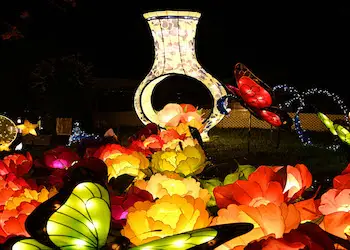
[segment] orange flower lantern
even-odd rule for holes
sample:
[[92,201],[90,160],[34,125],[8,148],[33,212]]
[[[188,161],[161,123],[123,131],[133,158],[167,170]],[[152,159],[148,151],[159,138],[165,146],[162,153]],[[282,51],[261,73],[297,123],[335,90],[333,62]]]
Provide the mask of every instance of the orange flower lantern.
[[233,239],[217,248],[215,250],[224,250],[231,249],[238,246],[245,246],[250,242],[270,235],[276,238],[282,237],[284,233],[287,233],[299,226],[300,222],[300,216],[298,210],[292,205],[287,205],[283,202],[280,206],[270,203],[269,204],[256,207],[252,207],[244,205],[239,205],[231,204],[226,208],[218,210],[218,216],[213,218],[212,225],[217,225],[231,223],[246,222],[254,224],[254,229],[248,233],[239,237]]
[[14,235],[29,236],[25,228],[25,221],[28,215],[41,203],[45,201],[57,193],[57,189],[51,189],[49,192],[46,188],[42,188],[39,192],[35,190],[28,189],[24,189],[23,192],[18,192],[8,199],[0,212],[0,233],[1,239],[5,240],[8,237]]
[[274,171],[278,171],[282,169],[282,168],[286,168],[286,179],[284,188],[283,193],[287,193],[288,200],[294,200],[300,197],[303,192],[312,185],[312,176],[307,167],[303,164],[298,164],[294,167],[289,165],[286,167],[273,167]]
[[256,171],[249,175],[248,180],[238,180],[231,184],[216,187],[213,192],[216,200],[217,206],[220,208],[224,208],[231,204],[244,205],[255,207],[262,205],[266,205],[272,203],[279,205],[284,202],[283,189],[279,181],[279,177],[270,167],[260,166]]
[[301,201],[294,203],[294,205],[298,210],[300,214],[301,220],[302,223],[315,220],[321,217],[322,215],[318,208],[319,208],[320,200],[314,200],[314,198],[310,198],[312,199],[309,199]]
[[331,189],[324,193],[321,197],[321,202],[319,208],[319,210],[322,214],[327,215],[333,213],[342,211],[345,212],[350,212],[350,189],[345,189],[341,190],[335,189]]
[[111,159],[123,154],[130,154],[132,151],[118,144],[108,144],[101,147],[95,152],[93,156],[100,159],[105,162],[108,158]]

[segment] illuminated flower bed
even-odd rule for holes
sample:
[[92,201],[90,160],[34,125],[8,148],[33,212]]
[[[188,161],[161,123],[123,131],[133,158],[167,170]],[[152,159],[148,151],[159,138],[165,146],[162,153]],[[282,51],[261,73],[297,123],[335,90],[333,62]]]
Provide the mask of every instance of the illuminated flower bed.
[[[285,166],[260,166],[240,165],[224,178],[203,179],[203,175],[210,164],[199,135],[202,124],[201,116],[192,105],[169,104],[158,114],[163,127],[150,124],[129,138],[127,145],[111,144],[101,144],[95,148],[87,148],[82,155],[78,155],[73,148],[58,147],[44,153],[41,159],[33,159],[29,152],[22,154],[9,154],[0,161],[0,239],[6,249],[30,249],[28,245],[43,249],[63,248],[68,245],[75,249],[130,249],[186,249],[201,244],[211,249],[225,250],[230,249],[349,249],[350,227],[350,164],[333,181],[332,188],[320,194],[318,187],[314,187],[311,173],[305,165]],[[13,236],[23,236],[28,238],[14,240]]]

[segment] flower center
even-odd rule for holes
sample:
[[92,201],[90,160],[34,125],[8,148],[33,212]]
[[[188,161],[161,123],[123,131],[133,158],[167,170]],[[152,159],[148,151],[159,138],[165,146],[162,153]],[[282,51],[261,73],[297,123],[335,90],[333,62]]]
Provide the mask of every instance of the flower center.
[[168,179],[168,180],[161,182],[160,185],[165,189],[166,189],[168,194],[171,195],[177,194],[181,196],[185,195],[187,192],[188,191],[186,187],[182,181],[178,180]]
[[287,179],[284,191],[282,192],[284,193],[290,191],[288,190],[293,190],[293,194],[289,195],[291,196],[298,192],[302,188],[300,184],[296,178],[295,177],[295,176],[289,173],[287,175]]
[[[338,207],[337,211],[342,212],[350,212],[350,204],[345,204],[341,205],[340,207]],[[349,227],[349,233],[350,231],[350,225]]]
[[266,205],[270,203],[271,202],[263,197],[255,197],[257,198],[253,198],[249,204],[249,206],[256,207],[260,206],[261,205]]

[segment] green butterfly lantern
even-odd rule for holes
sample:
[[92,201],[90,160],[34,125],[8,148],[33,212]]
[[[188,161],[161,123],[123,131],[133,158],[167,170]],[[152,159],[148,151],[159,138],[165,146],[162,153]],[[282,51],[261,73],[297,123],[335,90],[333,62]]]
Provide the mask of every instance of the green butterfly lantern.
[[[55,246],[48,246],[34,239],[26,239],[20,240],[13,244],[12,250],[31,250],[38,249],[42,250],[53,249],[79,249],[83,250],[92,249],[100,249],[105,246],[110,228],[111,215],[109,194],[105,187],[97,183],[91,182],[82,182],[75,187],[69,197],[62,205],[56,204],[56,209],[47,221],[45,229],[49,239]],[[48,245],[53,245],[49,243]]]

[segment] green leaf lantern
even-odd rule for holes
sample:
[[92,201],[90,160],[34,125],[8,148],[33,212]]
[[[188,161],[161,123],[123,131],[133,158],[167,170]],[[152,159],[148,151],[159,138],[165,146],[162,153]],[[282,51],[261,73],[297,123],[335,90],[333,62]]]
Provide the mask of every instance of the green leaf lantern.
[[247,180],[250,174],[254,172],[256,169],[254,166],[250,165],[240,165],[236,160],[236,162],[238,166],[235,172],[227,175],[224,180],[224,185],[231,184],[237,181],[238,180]]
[[214,196],[213,191],[215,187],[223,185],[223,184],[219,179],[215,178],[207,180],[200,180],[201,184],[203,188],[207,189],[211,197],[208,203],[207,204],[208,207],[216,206],[216,201]]

